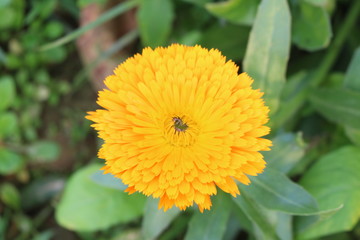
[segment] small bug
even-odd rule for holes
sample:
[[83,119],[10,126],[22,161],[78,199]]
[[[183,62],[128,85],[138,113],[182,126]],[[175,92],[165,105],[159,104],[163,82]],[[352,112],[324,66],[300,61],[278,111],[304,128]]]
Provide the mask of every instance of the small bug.
[[173,117],[172,119],[174,123],[174,125],[173,125],[176,131],[180,132],[184,132],[188,127],[188,125],[182,121],[183,120],[179,117]]

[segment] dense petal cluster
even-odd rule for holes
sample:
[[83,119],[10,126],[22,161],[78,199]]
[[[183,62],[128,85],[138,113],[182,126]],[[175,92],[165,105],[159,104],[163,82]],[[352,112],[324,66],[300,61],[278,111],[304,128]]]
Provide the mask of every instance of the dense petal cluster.
[[234,196],[240,193],[235,180],[245,184],[250,184],[249,178],[245,175],[256,175],[262,172],[266,164],[260,151],[268,150],[272,142],[261,137],[269,133],[269,128],[263,125],[267,123],[269,109],[264,104],[261,91],[250,88],[253,81],[246,73],[238,74],[238,67],[231,61],[226,61],[219,51],[214,49],[208,50],[199,46],[191,47],[175,44],[165,48],[160,47],[155,49],[145,48],[142,53],[128,59],[114,70],[114,74],[106,78],[105,83],[108,88],[99,92],[98,104],[104,108],[89,113],[87,118],[95,122],[92,126],[99,132],[99,136],[104,142],[98,156],[106,160],[105,170],[119,178],[128,186],[127,191],[131,193],[138,191],[148,196],[160,199],[159,206],[167,210],[174,205],[184,210],[195,202],[201,211],[211,208],[210,196],[216,194],[217,187]]

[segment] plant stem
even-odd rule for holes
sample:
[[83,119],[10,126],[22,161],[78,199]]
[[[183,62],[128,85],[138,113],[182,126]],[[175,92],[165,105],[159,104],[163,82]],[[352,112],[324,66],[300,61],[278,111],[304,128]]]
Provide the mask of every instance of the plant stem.
[[138,2],[137,0],[130,0],[121,3],[107,11],[94,21],[82,27],[81,27],[65,36],[53,42],[46,44],[39,48],[40,51],[43,51],[60,46],[69,42],[77,38],[89,30],[98,26],[125,12],[131,9],[136,6],[137,6]]

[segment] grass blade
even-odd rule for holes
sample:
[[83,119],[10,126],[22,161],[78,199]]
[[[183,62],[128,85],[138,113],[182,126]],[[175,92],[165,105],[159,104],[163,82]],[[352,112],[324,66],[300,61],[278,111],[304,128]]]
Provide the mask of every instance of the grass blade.
[[137,6],[138,2],[135,0],[130,0],[117,5],[103,14],[97,19],[94,21],[82,27],[81,27],[65,36],[53,42],[46,44],[39,48],[40,51],[44,51],[53,48],[60,46],[69,42],[77,38],[89,30],[94,28],[102,24],[123,13],[131,9],[136,6]]

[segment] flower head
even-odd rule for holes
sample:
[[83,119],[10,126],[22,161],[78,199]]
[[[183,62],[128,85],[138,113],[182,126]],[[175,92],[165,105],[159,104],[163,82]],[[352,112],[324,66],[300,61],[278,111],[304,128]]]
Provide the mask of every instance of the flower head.
[[238,67],[231,61],[226,61],[219,51],[214,49],[208,50],[199,46],[191,47],[175,44],[165,48],[160,47],[155,49],[145,48],[142,53],[128,59],[114,70],[114,74],[106,78],[105,83],[108,88],[99,92],[98,104],[104,108],[88,114],[87,118],[95,122],[92,126],[97,130],[104,142],[98,156],[106,160],[106,165],[103,169],[121,179],[128,187],[127,192],[132,193],[137,191],[149,196],[160,199],[159,206],[167,210],[174,205],[183,210],[196,203],[202,211],[211,207],[210,196],[217,193],[217,187],[234,196],[240,193],[235,180],[245,184],[251,183],[246,175],[256,175],[262,172],[266,164],[260,151],[268,150],[272,142],[261,137],[269,133],[269,128],[263,125],[268,121],[268,109],[261,98],[263,93],[251,88],[252,80],[246,73],[238,74]]

